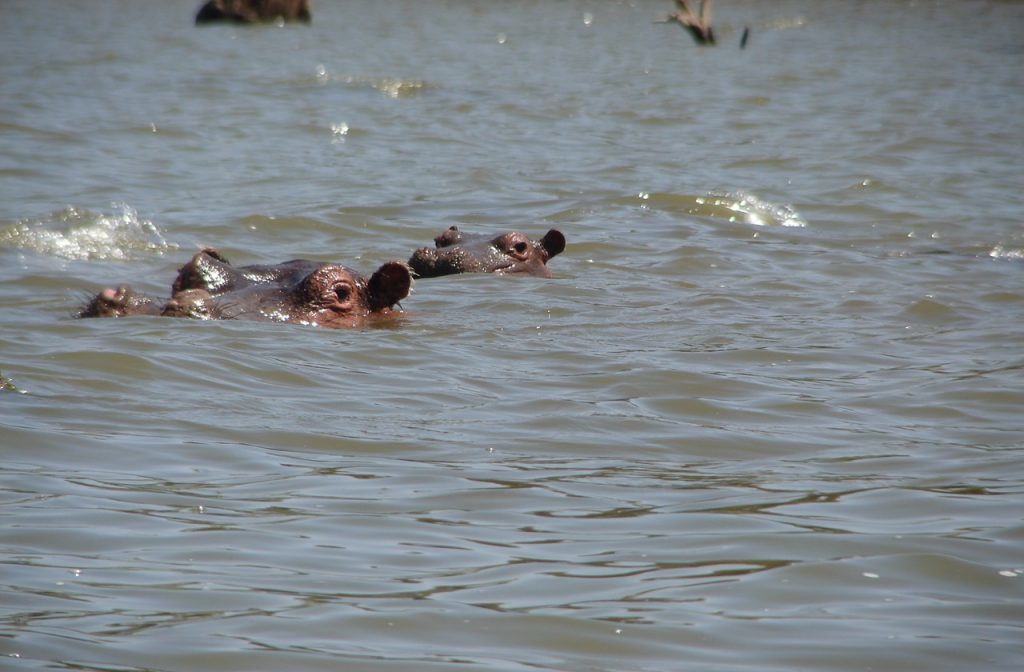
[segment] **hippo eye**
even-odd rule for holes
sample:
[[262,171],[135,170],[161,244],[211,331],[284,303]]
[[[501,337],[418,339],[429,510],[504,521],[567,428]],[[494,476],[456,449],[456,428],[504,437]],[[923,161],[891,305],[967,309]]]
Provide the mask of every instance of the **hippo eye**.
[[351,295],[352,288],[348,284],[342,283],[335,286],[334,292],[338,300],[344,302],[348,300]]
[[526,254],[528,247],[527,243],[522,241],[518,241],[512,248],[519,254]]

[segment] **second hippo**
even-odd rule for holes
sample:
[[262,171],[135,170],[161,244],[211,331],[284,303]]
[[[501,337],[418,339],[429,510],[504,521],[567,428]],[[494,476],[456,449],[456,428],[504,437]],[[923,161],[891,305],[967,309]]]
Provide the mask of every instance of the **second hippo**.
[[531,241],[521,233],[513,231],[492,236],[464,233],[456,226],[451,226],[435,238],[435,248],[420,248],[413,253],[408,262],[413,271],[420,277],[435,277],[452,274],[469,273],[527,274],[537,276],[552,277],[546,263],[564,250],[566,242],[562,232],[552,228],[538,241]]

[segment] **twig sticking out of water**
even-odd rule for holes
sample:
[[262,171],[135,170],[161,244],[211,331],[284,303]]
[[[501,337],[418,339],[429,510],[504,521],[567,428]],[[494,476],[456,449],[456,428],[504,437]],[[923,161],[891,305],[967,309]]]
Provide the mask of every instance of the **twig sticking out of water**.
[[20,391],[16,386],[10,379],[6,377],[0,371],[0,391]]

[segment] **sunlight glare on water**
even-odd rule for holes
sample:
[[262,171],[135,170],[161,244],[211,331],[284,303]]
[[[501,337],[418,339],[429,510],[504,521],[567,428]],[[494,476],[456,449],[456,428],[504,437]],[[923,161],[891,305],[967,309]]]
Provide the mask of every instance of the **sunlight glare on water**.
[[767,202],[752,194],[740,192],[735,194],[723,193],[711,193],[708,197],[696,199],[698,205],[720,206],[741,214],[740,221],[757,226],[777,225],[791,227],[803,227],[807,225],[792,207],[787,205],[778,205]]

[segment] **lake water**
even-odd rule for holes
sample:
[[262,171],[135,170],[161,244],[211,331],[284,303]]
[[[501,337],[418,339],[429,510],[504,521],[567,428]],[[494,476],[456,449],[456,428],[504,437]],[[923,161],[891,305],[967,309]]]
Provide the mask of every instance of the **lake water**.
[[[4,0],[0,39],[0,648],[3,670],[181,671],[568,671],[1019,670],[1024,658],[1024,2],[987,0],[715,2],[719,47],[699,49],[678,26],[659,24],[670,1],[315,1],[312,26],[194,28],[196,0]],[[355,330],[158,318],[72,320],[84,298],[118,282],[164,297],[178,268],[200,246],[216,246],[238,265],[301,257],[337,261],[366,271],[409,254],[452,223],[471,231],[561,229],[569,241],[549,280],[478,275],[419,280],[399,320]]]

